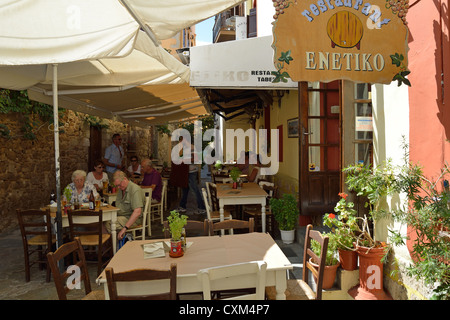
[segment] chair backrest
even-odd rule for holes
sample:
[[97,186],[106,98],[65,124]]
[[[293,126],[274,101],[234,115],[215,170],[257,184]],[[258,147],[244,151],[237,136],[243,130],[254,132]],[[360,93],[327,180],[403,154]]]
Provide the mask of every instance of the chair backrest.
[[168,180],[163,180],[162,183],[161,200],[161,204],[163,207],[164,209],[165,205],[165,201],[167,201],[167,192],[168,184]]
[[265,190],[268,195],[266,198],[266,204],[269,205],[270,203],[270,199],[278,197],[277,196],[277,191],[278,187],[274,185],[274,183],[269,182],[265,181],[261,181],[258,183],[263,190]]
[[[202,282],[204,300],[211,300],[211,283],[217,280],[227,278],[239,277],[243,279],[250,279],[254,280],[254,286],[250,286],[255,288],[256,292],[252,294],[247,294],[230,298],[229,300],[264,300],[265,296],[266,273],[267,265],[265,261],[254,261],[250,262],[209,268],[199,270],[197,274],[198,279]],[[239,278],[235,280],[239,281]]]
[[[102,210],[97,211],[89,210],[75,210],[77,211],[68,210],[68,215],[70,235],[70,239],[72,240],[76,237],[87,235],[98,235],[98,244],[101,248],[102,240],[102,235],[103,225],[102,214],[103,214]],[[79,217],[89,217],[89,222],[80,222]],[[87,224],[89,225],[89,228],[86,228]]]
[[47,248],[50,249],[52,248],[52,225],[51,220],[50,213],[49,209],[43,210],[33,209],[28,210],[17,210],[17,215],[21,232],[22,240],[24,245],[24,249],[28,250],[28,245],[29,236],[40,236],[44,237],[47,241]]
[[217,197],[217,188],[216,184],[208,182],[206,182],[206,186],[208,197],[209,203],[212,210],[213,211],[219,211],[219,205]]
[[[208,236],[209,234],[209,221],[208,219],[204,219],[204,221],[189,220],[188,219],[186,224],[184,227],[186,232],[186,236],[191,236],[193,235],[187,233],[190,231],[196,231],[198,236]],[[164,237],[167,239],[171,237],[168,220],[167,222],[167,220],[163,222]]]
[[253,167],[252,171],[248,177],[248,181],[251,182],[258,182],[258,181],[260,177],[260,167],[254,166],[256,167]]
[[209,233],[211,236],[214,235],[214,231],[220,230],[233,229],[248,229],[248,233],[250,233],[254,232],[254,218],[249,218],[249,220],[247,221],[243,220],[229,219],[222,221],[214,223],[211,221],[209,221]]
[[212,210],[210,204],[208,202],[207,192],[206,192],[205,188],[202,188],[202,193],[204,201],[205,207],[207,213],[207,217],[211,222],[211,212]]
[[[323,274],[324,274],[326,255],[328,244],[329,238],[326,236],[322,236],[322,233],[318,231],[312,230],[312,225],[308,224],[306,231],[304,248],[303,267],[303,281],[308,283],[308,271],[311,271],[317,282],[316,291],[316,300],[321,300],[322,296]],[[314,253],[311,248],[311,240],[317,241],[321,246],[321,251],[319,257]],[[309,262],[310,258],[315,264],[319,265],[318,270]]]
[[[175,263],[171,263],[170,269],[166,270],[142,269],[138,269],[124,272],[116,273],[114,271],[111,267],[106,268],[105,271],[107,282],[109,297],[112,300],[176,300],[176,288],[177,266]],[[119,295],[117,288],[117,282],[149,281],[152,280],[163,280],[165,279],[169,280],[169,290],[166,292],[144,295]]]
[[[67,294],[72,288],[67,285],[67,279],[74,274],[79,270],[79,278],[73,279],[76,281],[83,281],[86,295],[88,295],[91,291],[91,286],[84,253],[81,243],[77,236],[73,241],[62,245],[54,252],[48,252],[47,257],[48,261],[54,280],[58,296],[60,300],[67,300]],[[58,265],[58,261],[63,261],[67,256],[72,256],[77,262],[61,274]],[[73,287],[77,284],[72,282]]]

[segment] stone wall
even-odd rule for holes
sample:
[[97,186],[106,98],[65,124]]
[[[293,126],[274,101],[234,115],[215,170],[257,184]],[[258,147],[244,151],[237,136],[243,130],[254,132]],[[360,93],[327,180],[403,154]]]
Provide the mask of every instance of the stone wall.
[[[20,114],[0,114],[0,123],[7,125],[11,132],[11,139],[0,137],[0,233],[17,227],[16,209],[41,208],[49,203],[50,193],[56,190],[56,180],[54,142],[53,125],[49,128],[47,124],[38,131],[36,139],[32,141],[20,138]],[[61,128],[60,137],[60,171],[61,191],[71,180],[71,173],[78,168],[89,172],[92,168],[88,168],[88,152],[90,144],[90,128],[80,115],[68,110],[61,121],[65,125]],[[134,128],[115,121],[103,120],[109,127],[102,130],[102,155],[104,155],[104,149],[111,144],[111,134],[118,133],[122,135],[125,151],[134,138],[134,150],[141,159],[151,153],[151,135],[149,129]]]

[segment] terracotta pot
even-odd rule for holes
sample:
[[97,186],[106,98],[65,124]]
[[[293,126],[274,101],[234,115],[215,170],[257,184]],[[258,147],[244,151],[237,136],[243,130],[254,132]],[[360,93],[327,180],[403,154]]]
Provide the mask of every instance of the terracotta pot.
[[[340,264],[338,262],[338,264],[331,266],[325,266],[323,278],[322,288],[324,289],[328,289],[332,288],[336,278],[337,268],[338,268]],[[310,257],[309,262],[317,269],[317,271],[319,266],[313,262],[312,261]],[[314,279],[317,284],[317,281],[314,277]]]
[[184,255],[184,251],[182,249],[182,242],[181,240],[175,241],[171,240],[170,245],[171,245],[169,253],[169,256],[175,258],[180,257]]
[[350,250],[338,249],[339,253],[339,258],[340,264],[342,269],[349,271],[352,271],[357,269],[358,265],[358,255],[356,251]]
[[356,245],[356,250],[358,254],[359,262],[359,278],[360,282],[359,285],[349,290],[349,294],[356,300],[383,300],[392,299],[389,293],[385,292],[383,286],[383,264],[381,260],[385,254],[386,246],[371,248]]
[[232,185],[232,189],[237,189],[238,185],[238,183],[237,182],[233,182]]

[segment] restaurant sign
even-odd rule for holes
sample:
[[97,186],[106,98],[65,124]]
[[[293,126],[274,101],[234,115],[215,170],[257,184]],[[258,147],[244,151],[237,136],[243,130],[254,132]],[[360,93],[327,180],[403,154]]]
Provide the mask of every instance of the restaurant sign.
[[409,73],[407,66],[407,41],[408,31],[406,25],[406,14],[408,10],[408,0],[280,0],[273,0],[276,11],[273,24],[273,33],[274,63],[277,71],[273,73],[275,77],[274,82],[281,81],[288,79],[295,81],[315,81],[328,82],[341,79],[367,83],[381,83],[388,84],[393,80],[410,85],[406,77]]

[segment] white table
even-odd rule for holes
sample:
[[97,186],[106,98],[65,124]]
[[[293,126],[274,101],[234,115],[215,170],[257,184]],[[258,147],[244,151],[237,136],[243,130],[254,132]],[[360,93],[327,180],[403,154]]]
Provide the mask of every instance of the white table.
[[224,221],[224,205],[237,205],[260,204],[261,208],[262,232],[265,233],[266,231],[266,212],[265,214],[266,206],[266,197],[269,195],[258,184],[254,183],[243,183],[242,189],[232,189],[232,184],[217,184],[217,197],[219,200],[219,205],[220,221]]
[[[107,267],[112,267],[115,272],[122,272],[140,268],[169,269],[171,263],[177,263],[177,293],[189,293],[202,292],[202,285],[197,277],[197,273],[200,269],[231,264],[262,260],[267,263],[266,286],[275,286],[277,293],[277,299],[284,300],[287,283],[285,271],[293,268],[290,262],[269,234],[251,233],[234,235],[202,237],[188,237],[187,241],[192,243],[183,256],[178,258],[171,258],[167,251],[165,257],[144,259],[143,244],[162,240],[131,241],[126,243],[112,258]],[[118,291],[126,295],[135,295],[157,293],[166,290],[167,283],[163,280],[118,283]],[[247,278],[243,277],[235,281],[225,280],[221,282],[214,283],[212,290],[238,289],[252,287]],[[97,284],[103,284],[106,298],[109,297],[105,275],[104,271],[97,279]]]
[[[107,221],[111,221],[111,233],[113,248],[113,252],[116,253],[117,240],[116,229],[117,213],[119,209],[110,205],[102,206],[101,208],[103,212],[102,217],[103,222]],[[92,223],[98,221],[98,217],[79,216],[77,222],[78,223],[87,223],[85,224]],[[68,216],[62,212],[62,227],[69,227]],[[51,217],[54,218],[56,217],[56,212],[51,212]],[[56,231],[56,226],[55,229]]]

